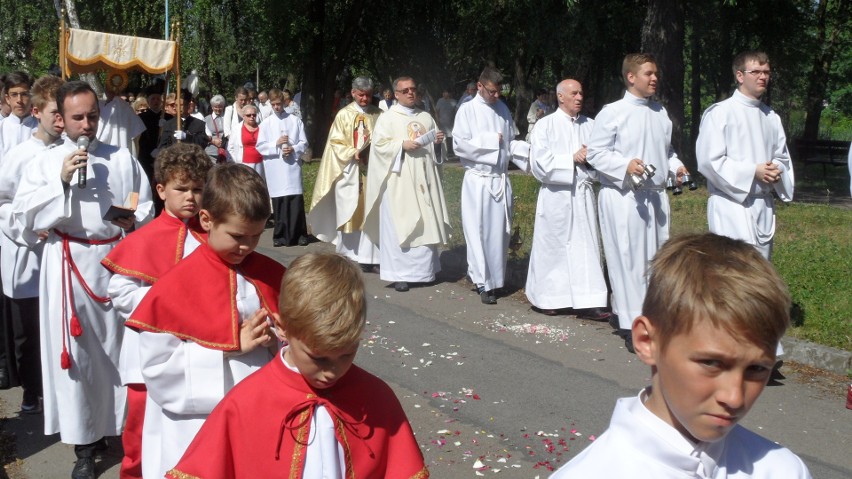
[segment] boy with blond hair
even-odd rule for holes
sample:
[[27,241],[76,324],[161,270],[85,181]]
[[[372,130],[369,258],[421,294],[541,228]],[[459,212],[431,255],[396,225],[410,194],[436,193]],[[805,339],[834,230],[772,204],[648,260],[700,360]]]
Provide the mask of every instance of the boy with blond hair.
[[[123,239],[100,263],[114,274],[109,281],[108,294],[114,307],[125,321],[158,279],[206,240],[207,234],[201,227],[198,218],[202,192],[207,175],[212,165],[201,146],[187,143],[177,143],[161,151],[155,162],[154,169],[155,189],[164,204],[164,211],[149,224]],[[127,387],[127,415],[122,436],[125,455],[121,465],[121,478],[142,478],[141,461],[141,439],[147,394],[139,361],[139,332],[128,327],[124,332],[119,360],[119,371],[122,381]]]
[[264,180],[251,168],[237,163],[215,166],[210,172],[203,191],[199,219],[201,226],[207,233],[207,241],[158,280],[133,312],[126,325],[141,331],[139,339],[142,374],[148,392],[142,436],[142,470],[144,478],[160,478],[175,465],[211,411],[233,386],[264,365],[273,357],[275,338],[267,323],[269,316],[277,312],[277,298],[284,267],[273,260],[254,251],[270,214],[270,202]]
[[637,397],[619,399],[608,430],[589,447],[554,474],[551,479],[574,477],[648,477],[746,478],[757,477],[811,478],[807,468],[795,453],[738,425],[754,404],[769,379],[776,360],[776,348],[790,322],[791,299],[786,286],[770,263],[753,247],[742,241],[707,233],[674,238],[662,247],[651,264],[650,280],[641,315],[632,324],[632,334],[637,356],[652,368],[651,385],[641,391]]
[[[646,270],[648,263],[663,243],[669,238],[670,218],[669,200],[664,187],[668,176],[676,176],[678,183],[687,171],[671,146],[672,123],[664,107],[653,99],[658,85],[658,70],[655,58],[646,52],[625,55],[622,65],[622,74],[626,90],[622,99],[605,106],[597,116],[587,143],[587,162],[597,171],[601,185],[598,200],[601,235],[612,290],[613,326],[617,322],[627,350],[632,352],[630,329],[634,319],[640,315],[647,286]],[[656,174],[637,185],[632,179],[654,170]]]
[[7,299],[8,324],[4,334],[11,336],[3,347],[8,347],[8,377],[10,385],[21,384],[24,392],[20,410],[27,415],[41,412],[42,387],[39,332],[39,285],[41,254],[45,243],[36,235],[24,236],[24,231],[14,219],[12,213],[12,203],[25,168],[43,152],[61,144],[60,138],[63,131],[63,122],[57,120],[58,112],[56,100],[56,92],[65,81],[53,76],[45,76],[36,81],[31,90],[31,114],[37,121],[37,127],[31,137],[11,148],[2,160],[0,170],[0,228],[2,232],[0,258],[3,292]]
[[402,407],[392,391],[383,381],[353,364],[365,323],[366,305],[363,282],[358,265],[339,255],[310,253],[296,259],[283,279],[280,298],[280,316],[274,316],[280,334],[289,343],[271,363],[233,389],[210,416],[177,466],[166,475],[173,479],[198,478],[240,478],[251,477],[284,478],[352,477],[397,479],[428,478],[429,474]]

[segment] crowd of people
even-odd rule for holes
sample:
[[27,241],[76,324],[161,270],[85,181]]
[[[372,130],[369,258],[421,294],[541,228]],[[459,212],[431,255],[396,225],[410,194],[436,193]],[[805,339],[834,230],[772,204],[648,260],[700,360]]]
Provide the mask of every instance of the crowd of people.
[[[738,90],[705,112],[697,145],[698,169],[708,180],[710,233],[669,239],[670,213],[666,185],[681,187],[691,175],[671,147],[671,121],[655,96],[659,71],[651,54],[629,54],[623,61],[624,97],[604,107],[594,120],[583,114],[583,85],[567,78],[555,87],[555,108],[544,88],[529,110],[530,133],[523,140],[501,95],[503,76],[488,66],[457,102],[446,90],[436,103],[413,77],[401,76],[378,98],[371,78],[356,77],[331,126],[307,216],[305,211],[301,165],[308,143],[298,103],[289,90],[236,88],[232,105],[220,94],[201,104],[211,112],[203,116],[191,90],[169,95],[155,82],[142,98],[98,97],[87,83],[13,73],[3,76],[4,117],[0,123],[0,251],[4,298],[0,337],[0,387],[23,386],[23,414],[44,414],[45,434],[57,434],[76,451],[72,479],[95,478],[96,458],[110,436],[122,436],[121,478],[352,477],[423,478],[430,476],[399,400],[382,380],[353,365],[367,315],[362,273],[376,273],[400,292],[435,279],[440,269],[439,248],[448,242],[451,226],[439,170],[452,151],[465,169],[460,204],[469,275],[484,305],[495,304],[505,279],[514,201],[508,169],[511,163],[541,181],[526,293],[535,310],[547,316],[567,312],[584,319],[610,322],[624,338],[626,348],[652,367],[651,387],[618,402],[609,431],[552,477],[673,477],[674,472],[697,477],[810,477],[804,462],[788,450],[738,426],[769,379],[789,317],[790,295],[769,261],[774,230],[773,193],[786,202],[793,198],[793,172],[780,119],[761,99],[771,78],[769,59],[762,52],[744,52],[732,61]],[[254,250],[271,216],[273,246],[308,245],[308,233],[335,245],[336,254],[308,253],[286,267]],[[603,248],[611,292],[604,277]]]

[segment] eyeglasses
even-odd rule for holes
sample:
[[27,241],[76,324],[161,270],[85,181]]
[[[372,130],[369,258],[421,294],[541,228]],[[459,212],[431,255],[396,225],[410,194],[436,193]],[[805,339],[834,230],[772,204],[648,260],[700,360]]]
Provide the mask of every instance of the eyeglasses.
[[496,96],[499,94],[500,90],[498,89],[491,90],[483,85],[483,87],[487,93],[491,96]]
[[410,87],[400,90],[395,90],[399,93],[407,95],[408,94],[413,94],[417,92],[417,87]]
[[22,98],[22,99],[31,97],[30,93],[26,91],[22,92],[11,92],[6,94],[11,98],[14,99]]
[[137,109],[136,112],[138,114],[145,112],[149,111],[148,110],[147,108],[139,108],[141,109]]
[[245,117],[252,118],[256,118],[257,114],[244,114],[243,116]]
[[176,102],[171,102],[166,104],[167,107],[176,107]]
[[772,75],[771,71],[767,70],[744,70],[741,72],[753,75],[759,78],[759,77],[764,76],[768,78],[770,78]]

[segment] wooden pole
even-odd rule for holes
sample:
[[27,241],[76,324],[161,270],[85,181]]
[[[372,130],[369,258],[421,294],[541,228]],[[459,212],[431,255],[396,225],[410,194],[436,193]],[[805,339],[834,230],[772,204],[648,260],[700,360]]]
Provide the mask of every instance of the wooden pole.
[[66,37],[65,16],[66,14],[64,6],[61,11],[59,34],[59,65],[61,72],[61,78],[66,81],[66,57],[65,59],[66,51]]
[[183,109],[181,97],[181,86],[180,63],[180,22],[178,18],[175,23],[175,60],[173,66],[176,78],[176,96],[177,130],[181,130],[182,124],[182,113]]

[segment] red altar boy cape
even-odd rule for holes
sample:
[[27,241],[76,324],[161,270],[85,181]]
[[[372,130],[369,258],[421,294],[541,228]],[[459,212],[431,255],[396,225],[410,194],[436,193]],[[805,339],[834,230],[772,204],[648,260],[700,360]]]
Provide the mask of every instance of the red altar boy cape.
[[186,224],[181,220],[164,212],[148,224],[127,236],[101,261],[102,265],[114,273],[140,279],[152,285],[166,272],[183,259],[186,236],[190,234],[203,245],[207,242],[207,234],[201,227],[197,217],[192,217]]
[[279,355],[268,364],[236,385],[212,412],[175,468],[165,475],[171,479],[302,478],[312,415],[319,404],[324,406],[336,425],[336,436],[344,451],[345,479],[427,479],[429,473],[402,407],[390,387],[381,380],[355,365],[333,386],[326,390],[313,390],[302,376],[286,367]]
[[205,242],[158,280],[133,312],[125,325],[143,331],[171,334],[185,340],[190,340],[207,348],[225,351],[236,351],[240,349],[240,336],[239,315],[236,302],[237,271],[257,289],[261,306],[271,313],[278,313],[278,298],[281,282],[285,269],[283,265],[257,252],[250,253],[240,265],[232,265],[221,260]]

